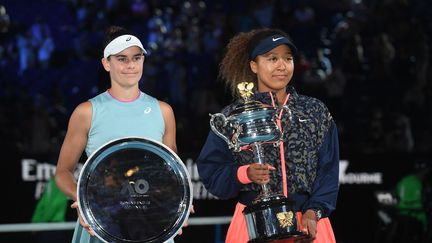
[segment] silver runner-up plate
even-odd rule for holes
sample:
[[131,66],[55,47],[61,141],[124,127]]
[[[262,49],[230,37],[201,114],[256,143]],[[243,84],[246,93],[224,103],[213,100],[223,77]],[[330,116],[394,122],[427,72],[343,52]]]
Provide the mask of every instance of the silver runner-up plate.
[[189,174],[184,164],[178,156],[164,144],[150,139],[135,137],[127,137],[114,140],[102,146],[89,157],[81,170],[78,181],[78,189],[77,194],[80,213],[85,222],[89,224],[99,239],[105,242],[133,242],[148,243],[163,242],[173,239],[187,220],[192,203],[192,186]]

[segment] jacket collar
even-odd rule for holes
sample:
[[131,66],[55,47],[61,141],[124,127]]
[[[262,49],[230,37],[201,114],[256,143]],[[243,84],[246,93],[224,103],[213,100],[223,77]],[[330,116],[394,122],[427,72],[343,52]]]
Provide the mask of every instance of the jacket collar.
[[[253,99],[261,102],[267,104],[271,105],[272,103],[270,92],[255,92],[253,96]],[[292,85],[288,85],[286,89],[287,94],[290,94],[289,102],[287,103],[295,102],[295,100],[297,100],[298,95],[295,89]],[[275,92],[271,92],[273,93],[273,97],[276,97],[276,93]]]

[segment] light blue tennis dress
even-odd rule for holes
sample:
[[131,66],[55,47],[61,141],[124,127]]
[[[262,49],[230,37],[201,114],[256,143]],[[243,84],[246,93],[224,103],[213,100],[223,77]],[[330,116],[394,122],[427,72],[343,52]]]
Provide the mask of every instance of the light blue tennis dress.
[[[88,158],[101,146],[115,139],[133,136],[134,137],[142,137],[151,139],[162,142],[165,126],[158,100],[142,92],[141,91],[138,98],[132,101],[124,102],[117,100],[107,91],[89,100],[92,105],[92,118],[91,125],[88,136],[88,141],[85,150]],[[91,237],[85,229],[80,225],[78,220],[75,229],[72,241],[74,243],[97,243],[102,242],[96,237]]]

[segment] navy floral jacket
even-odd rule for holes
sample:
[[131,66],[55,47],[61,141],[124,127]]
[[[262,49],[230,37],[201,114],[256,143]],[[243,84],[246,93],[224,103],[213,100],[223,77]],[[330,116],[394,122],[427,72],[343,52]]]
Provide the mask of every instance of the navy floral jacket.
[[[328,216],[335,209],[339,185],[338,177],[339,173],[339,146],[337,128],[326,106],[317,99],[297,94],[293,87],[289,86],[286,91],[291,95],[286,105],[291,112],[290,116],[287,111],[282,113],[281,126],[283,131],[282,140],[284,145],[288,193],[288,197],[296,202],[297,209],[304,212],[308,209],[321,209],[324,217]],[[237,180],[237,171],[240,166],[255,162],[252,148],[236,152],[230,150],[226,142],[211,130],[197,160],[198,172],[207,190],[214,195],[222,199],[226,199],[238,197],[239,202],[249,206],[256,197],[262,187],[254,183],[242,184]],[[271,164],[276,168],[271,177],[269,184],[272,191],[282,193],[281,157],[279,147],[272,144],[261,144],[264,151],[264,162]],[[256,93],[252,98],[265,104],[272,105],[271,93]],[[222,113],[227,116],[241,101],[236,101],[223,109]]]

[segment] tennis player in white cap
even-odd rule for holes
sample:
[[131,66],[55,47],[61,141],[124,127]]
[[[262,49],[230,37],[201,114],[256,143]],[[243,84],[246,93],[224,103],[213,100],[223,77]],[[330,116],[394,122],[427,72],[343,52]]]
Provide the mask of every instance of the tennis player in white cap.
[[[56,171],[56,181],[60,189],[75,202],[71,206],[78,209],[77,196],[77,184],[74,174],[75,169],[83,152],[89,156],[102,145],[115,139],[131,136],[149,138],[163,143],[175,152],[177,151],[176,142],[176,126],[174,114],[170,105],[143,92],[139,88],[139,81],[142,77],[146,51],[138,38],[122,27],[112,26],[108,31],[105,39],[102,63],[105,70],[109,72],[111,85],[109,89],[87,101],[78,105],[71,115],[68,127],[60,153]],[[91,237],[95,235],[89,225],[85,223],[78,210],[79,221],[75,229],[72,242],[103,242],[97,237]]]

